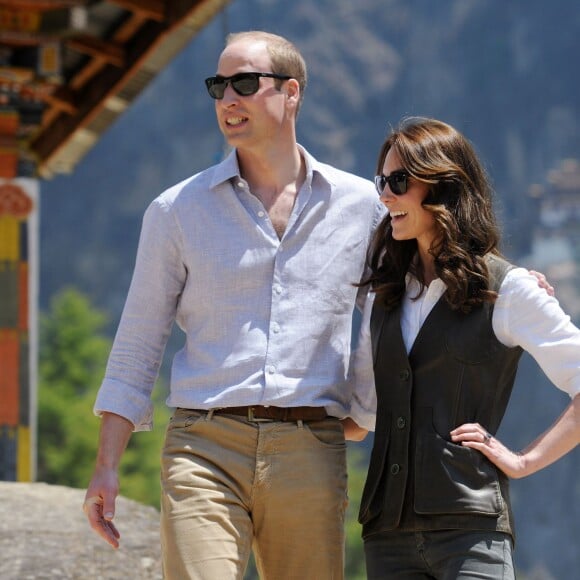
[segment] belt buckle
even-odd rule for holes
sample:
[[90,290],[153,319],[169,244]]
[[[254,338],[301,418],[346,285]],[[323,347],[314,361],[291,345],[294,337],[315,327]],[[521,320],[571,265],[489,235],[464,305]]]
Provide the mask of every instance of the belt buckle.
[[252,422],[256,423],[261,422],[270,422],[274,419],[265,418],[261,418],[255,417],[254,412],[254,407],[252,406],[248,406],[247,413],[247,418],[248,422]]

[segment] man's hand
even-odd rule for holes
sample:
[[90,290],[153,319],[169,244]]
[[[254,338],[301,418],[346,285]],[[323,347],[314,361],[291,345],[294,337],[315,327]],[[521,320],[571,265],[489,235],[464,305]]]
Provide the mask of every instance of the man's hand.
[[101,424],[99,446],[95,470],[87,491],[83,505],[83,509],[93,530],[114,548],[118,549],[120,535],[112,521],[115,514],[115,502],[119,491],[118,466],[122,455],[126,447],[134,427],[130,421],[116,414],[105,412],[102,417]]
[[115,500],[118,494],[118,480],[116,472],[113,470],[97,469],[88,488],[83,505],[83,510],[87,516],[92,529],[115,549],[119,547],[120,534],[112,521],[115,513]]
[[345,435],[345,440],[358,441],[362,441],[366,436],[368,432],[366,429],[360,427],[354,420],[349,417],[341,420],[343,427]]
[[556,294],[554,289],[547,280],[544,274],[541,273],[534,270],[529,270],[529,273],[537,278],[539,287],[545,289],[549,296],[553,296]]

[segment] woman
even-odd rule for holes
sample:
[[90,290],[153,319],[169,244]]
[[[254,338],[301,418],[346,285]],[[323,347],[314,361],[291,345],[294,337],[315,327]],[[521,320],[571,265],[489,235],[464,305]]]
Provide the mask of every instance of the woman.
[[[580,332],[528,271],[514,267],[502,258],[498,249],[499,233],[493,212],[491,190],[484,171],[470,143],[450,125],[432,119],[409,119],[384,142],[378,161],[377,189],[389,213],[378,229],[370,253],[371,274],[367,280],[376,299],[368,301],[354,371],[360,375],[373,368],[376,387],[376,420],[374,444],[360,510],[368,578],[440,578],[514,578],[512,554],[514,529],[508,490],[508,477],[525,477],[557,460],[580,442]],[[509,400],[519,359],[524,349],[532,354],[555,385],[570,394],[572,401],[552,426],[519,453],[511,452],[495,437]],[[372,408],[374,394],[358,404]]]

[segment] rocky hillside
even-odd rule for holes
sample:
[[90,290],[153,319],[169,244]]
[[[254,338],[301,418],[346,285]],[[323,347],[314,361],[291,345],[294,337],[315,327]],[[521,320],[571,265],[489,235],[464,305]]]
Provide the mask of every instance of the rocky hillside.
[[118,501],[116,518],[122,535],[120,548],[114,551],[90,529],[81,508],[84,497],[84,490],[41,484],[33,484],[0,482],[0,579],[5,580],[162,580],[159,541],[159,519],[157,511],[121,497]]

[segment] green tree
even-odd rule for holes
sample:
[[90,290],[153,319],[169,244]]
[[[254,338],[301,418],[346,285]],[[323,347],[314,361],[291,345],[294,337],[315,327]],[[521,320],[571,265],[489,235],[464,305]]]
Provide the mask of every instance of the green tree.
[[[103,374],[112,341],[103,333],[108,317],[93,307],[87,297],[72,288],[58,293],[51,302],[49,313],[41,316],[40,326],[38,422],[38,479],[50,483],[82,488],[86,487],[92,474],[98,443],[99,420],[93,414],[92,409]],[[155,390],[155,420],[157,427],[152,432],[136,434],[132,437],[120,467],[121,493],[127,497],[155,506],[159,506],[159,458],[163,435],[163,427],[169,418],[169,411],[162,402],[164,388],[158,386]]]
[[38,479],[48,482],[75,487],[85,487],[90,477],[95,454],[99,423],[92,416],[92,403],[102,375],[111,342],[100,333],[106,321],[105,315],[92,309],[87,298],[69,288],[57,295],[51,302],[50,313],[40,317],[39,358],[38,436]]

